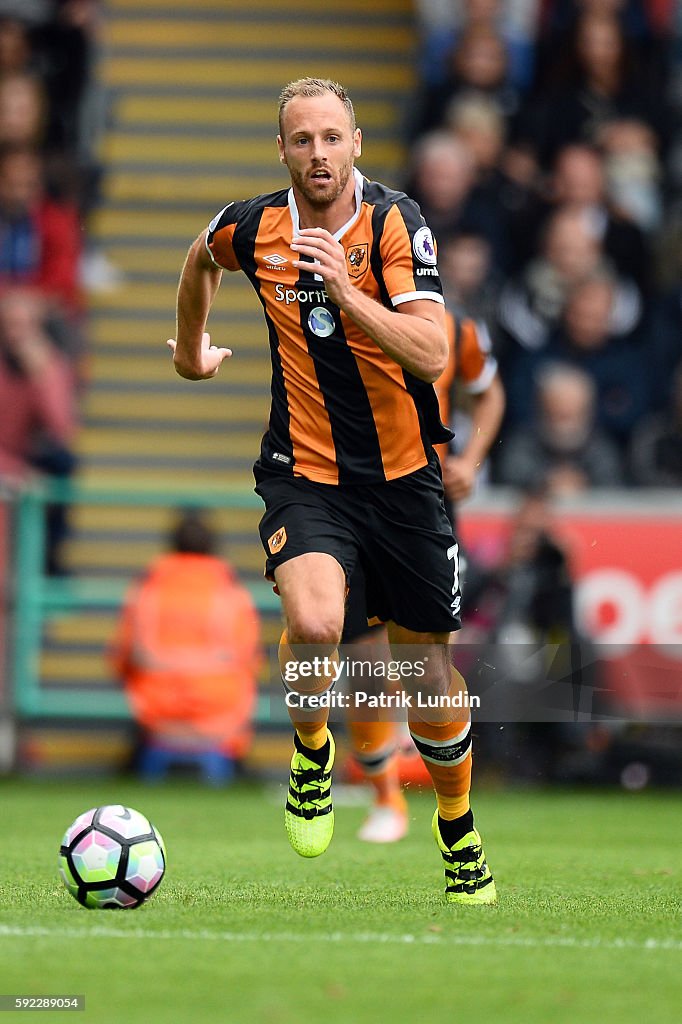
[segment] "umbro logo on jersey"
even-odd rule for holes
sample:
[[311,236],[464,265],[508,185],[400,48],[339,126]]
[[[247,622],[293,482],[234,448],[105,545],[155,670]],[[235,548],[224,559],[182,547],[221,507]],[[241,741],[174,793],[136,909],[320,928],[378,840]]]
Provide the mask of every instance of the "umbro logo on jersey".
[[270,267],[278,269],[288,262],[287,258],[284,257],[277,253],[274,253],[264,257],[265,263]]

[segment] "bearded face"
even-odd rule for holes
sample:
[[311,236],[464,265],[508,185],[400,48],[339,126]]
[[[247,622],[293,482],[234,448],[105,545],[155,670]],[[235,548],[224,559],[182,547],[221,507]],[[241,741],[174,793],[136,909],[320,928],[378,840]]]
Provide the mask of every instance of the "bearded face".
[[321,209],[328,207],[344,193],[351,178],[355,158],[360,155],[361,136],[358,129],[353,129],[347,110],[341,100],[330,92],[318,97],[294,97],[285,107],[282,118],[282,133],[278,138],[280,158],[288,168],[294,188],[311,207]]

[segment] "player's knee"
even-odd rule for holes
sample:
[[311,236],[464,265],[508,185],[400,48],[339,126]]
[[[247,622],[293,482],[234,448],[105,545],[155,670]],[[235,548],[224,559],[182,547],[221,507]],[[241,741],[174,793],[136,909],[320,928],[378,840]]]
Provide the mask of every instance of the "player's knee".
[[331,646],[335,647],[339,643],[342,629],[342,622],[334,615],[312,610],[308,613],[298,613],[293,620],[289,621],[287,630],[290,644],[302,644]]

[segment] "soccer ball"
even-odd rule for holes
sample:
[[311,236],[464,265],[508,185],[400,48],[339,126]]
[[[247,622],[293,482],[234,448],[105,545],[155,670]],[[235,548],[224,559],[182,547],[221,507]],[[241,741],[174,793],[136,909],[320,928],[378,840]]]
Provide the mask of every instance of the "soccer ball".
[[59,853],[59,875],[66,888],[82,906],[92,909],[126,909],[138,907],[152,895],[161,883],[166,867],[166,851],[161,835],[145,816],[133,809],[118,805],[106,805],[83,812],[67,830],[62,840]]

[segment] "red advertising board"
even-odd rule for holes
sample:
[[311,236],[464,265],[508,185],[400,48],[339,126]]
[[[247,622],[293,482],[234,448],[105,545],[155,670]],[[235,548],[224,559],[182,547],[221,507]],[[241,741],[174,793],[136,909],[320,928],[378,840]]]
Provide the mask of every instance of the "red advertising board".
[[[663,503],[634,502],[624,503],[615,498],[611,503],[589,502],[556,507],[555,529],[567,552],[575,585],[576,618],[582,631],[596,642],[609,687],[620,695],[624,708],[638,716],[674,714],[677,719],[682,711],[682,500],[669,498]],[[485,562],[496,561],[503,553],[514,508],[513,503],[480,503],[463,510],[459,528],[466,548]]]

